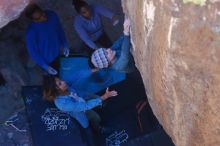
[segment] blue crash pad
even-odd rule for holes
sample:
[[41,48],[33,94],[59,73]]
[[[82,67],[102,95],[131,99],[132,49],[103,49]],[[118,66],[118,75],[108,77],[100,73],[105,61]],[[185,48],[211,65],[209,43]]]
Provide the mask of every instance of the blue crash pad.
[[72,57],[70,58],[61,58],[60,65],[60,78],[65,81],[67,82],[71,82],[71,83],[76,89],[87,92],[92,93],[96,93],[108,87],[125,79],[125,73],[121,73],[113,70],[111,69],[103,69],[95,73],[89,72],[91,69],[88,64],[88,58],[86,57]]

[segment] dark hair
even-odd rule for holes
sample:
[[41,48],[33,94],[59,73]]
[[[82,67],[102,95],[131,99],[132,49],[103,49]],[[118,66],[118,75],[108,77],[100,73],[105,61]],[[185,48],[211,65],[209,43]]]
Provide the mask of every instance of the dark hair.
[[88,59],[88,64],[91,69],[93,69],[97,68],[97,66],[96,68],[92,62],[91,57]]
[[88,64],[90,68],[94,69],[97,68],[97,66],[96,68],[92,62],[92,54],[96,51],[94,49],[90,49],[89,52]]
[[48,76],[44,76],[43,81],[43,97],[44,99],[49,101],[53,101],[56,97],[57,96],[59,95],[59,90],[57,88],[56,82],[55,78],[57,77],[50,75],[46,75]]
[[25,10],[25,13],[26,17],[32,20],[33,18],[32,17],[35,12],[42,12],[43,10],[36,4],[32,4],[28,6],[27,6]]
[[82,7],[86,7],[90,5],[86,2],[82,0],[73,0],[72,3],[74,6],[75,9],[79,14]]

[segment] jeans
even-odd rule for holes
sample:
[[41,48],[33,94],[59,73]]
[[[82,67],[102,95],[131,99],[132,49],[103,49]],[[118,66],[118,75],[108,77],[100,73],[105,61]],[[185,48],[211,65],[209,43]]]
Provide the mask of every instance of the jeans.
[[86,115],[90,122],[92,127],[97,131],[99,131],[100,124],[101,120],[100,116],[94,111],[92,110],[87,110],[86,113]]
[[90,127],[86,128],[84,130],[86,137],[86,139],[88,146],[95,146],[95,144],[93,134],[90,128]]
[[[93,128],[98,131],[99,129],[100,124],[101,120],[100,116],[94,111],[92,110],[87,110],[86,113],[86,115],[90,122]],[[83,128],[84,134],[85,132],[86,139],[88,146],[95,146],[94,137],[90,127],[86,127],[88,128]]]
[[134,60],[132,54],[130,52],[130,46],[131,48],[130,41],[130,37],[124,35],[121,37],[113,44],[112,49],[116,51],[116,55],[117,59],[115,63],[112,64],[111,68],[120,72],[129,73],[133,72],[136,69]]

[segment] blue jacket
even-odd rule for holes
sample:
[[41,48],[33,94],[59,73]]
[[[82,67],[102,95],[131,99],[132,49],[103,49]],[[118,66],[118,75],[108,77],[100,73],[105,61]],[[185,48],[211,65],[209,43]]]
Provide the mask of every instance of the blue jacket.
[[83,128],[87,128],[89,126],[89,122],[87,117],[86,116],[85,111],[88,110],[93,109],[93,108],[102,104],[102,101],[100,97],[98,95],[96,98],[92,99],[90,99],[86,101],[86,98],[88,98],[89,94],[81,92],[76,93],[76,91],[70,85],[69,90],[69,95],[65,96],[58,96],[55,100],[55,104],[57,108],[64,112],[68,113],[74,118],[78,121]]
[[89,20],[79,15],[80,16],[76,16],[74,23],[74,25],[75,29],[80,37],[89,47],[94,49],[97,48],[96,44],[93,42],[99,39],[98,38],[103,34],[103,27],[101,19],[101,15],[111,19],[113,17],[113,13],[105,8],[97,5],[90,5],[92,13],[92,18],[90,19]]
[[130,52],[130,46],[131,48],[130,41],[130,37],[123,34],[117,41],[115,41],[111,48],[112,49],[116,51],[116,61],[112,64],[111,68],[120,72],[129,73],[135,70],[135,63],[132,54]]
[[58,16],[52,11],[47,10],[45,12],[47,16],[47,21],[41,22],[31,22],[26,31],[26,44],[30,55],[35,62],[44,69],[47,70],[48,68],[48,64],[52,62],[60,55],[61,49],[67,49],[67,42],[64,31],[59,20]]

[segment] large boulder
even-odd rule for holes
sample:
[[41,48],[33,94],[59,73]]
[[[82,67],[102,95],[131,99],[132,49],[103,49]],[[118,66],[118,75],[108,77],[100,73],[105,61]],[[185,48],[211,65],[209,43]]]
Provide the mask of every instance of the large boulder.
[[123,0],[123,6],[124,12],[132,21],[132,41],[134,49],[134,56],[138,67],[142,75],[145,85],[149,101],[155,114],[167,132],[171,137],[174,143],[178,146],[220,146],[220,54],[220,4],[215,0],[165,0]]
[[27,5],[28,4],[30,0],[1,0],[0,3],[0,28],[1,28],[7,24],[11,21],[17,18]]

